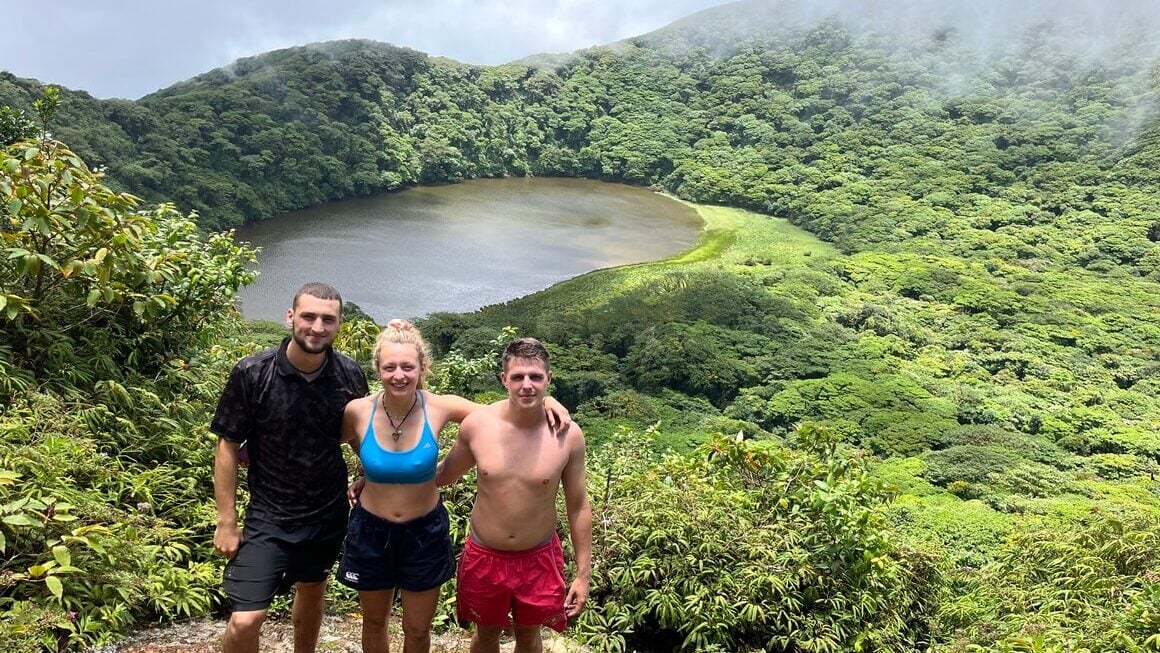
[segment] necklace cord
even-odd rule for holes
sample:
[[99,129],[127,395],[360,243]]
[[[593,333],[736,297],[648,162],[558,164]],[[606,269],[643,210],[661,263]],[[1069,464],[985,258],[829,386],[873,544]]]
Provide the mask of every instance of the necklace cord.
[[402,428],[417,404],[418,398],[417,390],[411,405],[404,415],[397,424],[392,417],[386,403],[386,395],[385,391],[381,395],[381,404],[388,420],[392,428],[392,437],[395,442],[399,440],[402,434]]

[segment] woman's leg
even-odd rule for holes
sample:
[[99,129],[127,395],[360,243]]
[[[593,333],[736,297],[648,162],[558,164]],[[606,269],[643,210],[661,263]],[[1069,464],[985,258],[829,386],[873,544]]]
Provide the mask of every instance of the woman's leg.
[[359,596],[362,613],[362,646],[364,653],[388,653],[389,647],[388,621],[394,595],[394,590],[384,590],[382,591],[360,591]]
[[404,653],[428,653],[430,650],[432,622],[437,608],[441,589],[437,587],[430,590],[419,592],[402,591],[402,614],[404,638]]

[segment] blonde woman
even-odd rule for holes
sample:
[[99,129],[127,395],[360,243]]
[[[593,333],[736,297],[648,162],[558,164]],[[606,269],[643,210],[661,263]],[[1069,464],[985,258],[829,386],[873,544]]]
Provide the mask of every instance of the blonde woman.
[[[460,396],[434,394],[423,389],[423,381],[430,368],[431,358],[428,346],[418,329],[406,320],[391,320],[376,339],[372,361],[384,389],[379,393],[350,401],[344,409],[342,439],[357,452],[366,477],[365,486],[351,490],[358,498],[350,517],[343,556],[338,573],[339,582],[358,590],[363,617],[362,646],[365,653],[385,653],[388,649],[387,623],[396,590],[402,592],[404,652],[429,652],[431,623],[437,607],[441,585],[455,575],[455,562],[451,547],[448,516],[435,483],[439,432],[449,422],[461,422],[469,413],[484,407]],[[564,430],[570,423],[568,412],[553,398],[546,409],[549,421]]]

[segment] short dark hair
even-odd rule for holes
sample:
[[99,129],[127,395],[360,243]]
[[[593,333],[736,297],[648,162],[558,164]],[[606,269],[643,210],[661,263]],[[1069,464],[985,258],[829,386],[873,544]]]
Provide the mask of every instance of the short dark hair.
[[342,298],[339,292],[336,288],[329,284],[321,282],[311,282],[304,285],[295,293],[292,303],[292,309],[296,309],[300,296],[307,295],[324,300],[337,300],[339,303],[339,314],[342,315]]
[[503,352],[502,357],[502,368],[506,371],[511,360],[518,358],[539,360],[543,362],[546,371],[550,371],[550,356],[545,346],[535,338],[526,337],[516,339],[508,343]]

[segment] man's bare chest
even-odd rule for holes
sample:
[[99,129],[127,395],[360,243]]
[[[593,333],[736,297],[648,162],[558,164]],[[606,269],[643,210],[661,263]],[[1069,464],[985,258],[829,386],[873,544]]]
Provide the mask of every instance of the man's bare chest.
[[530,442],[512,439],[499,446],[489,448],[476,456],[478,473],[481,482],[495,484],[550,487],[554,488],[558,485],[562,471],[567,461],[566,452],[552,440]]

